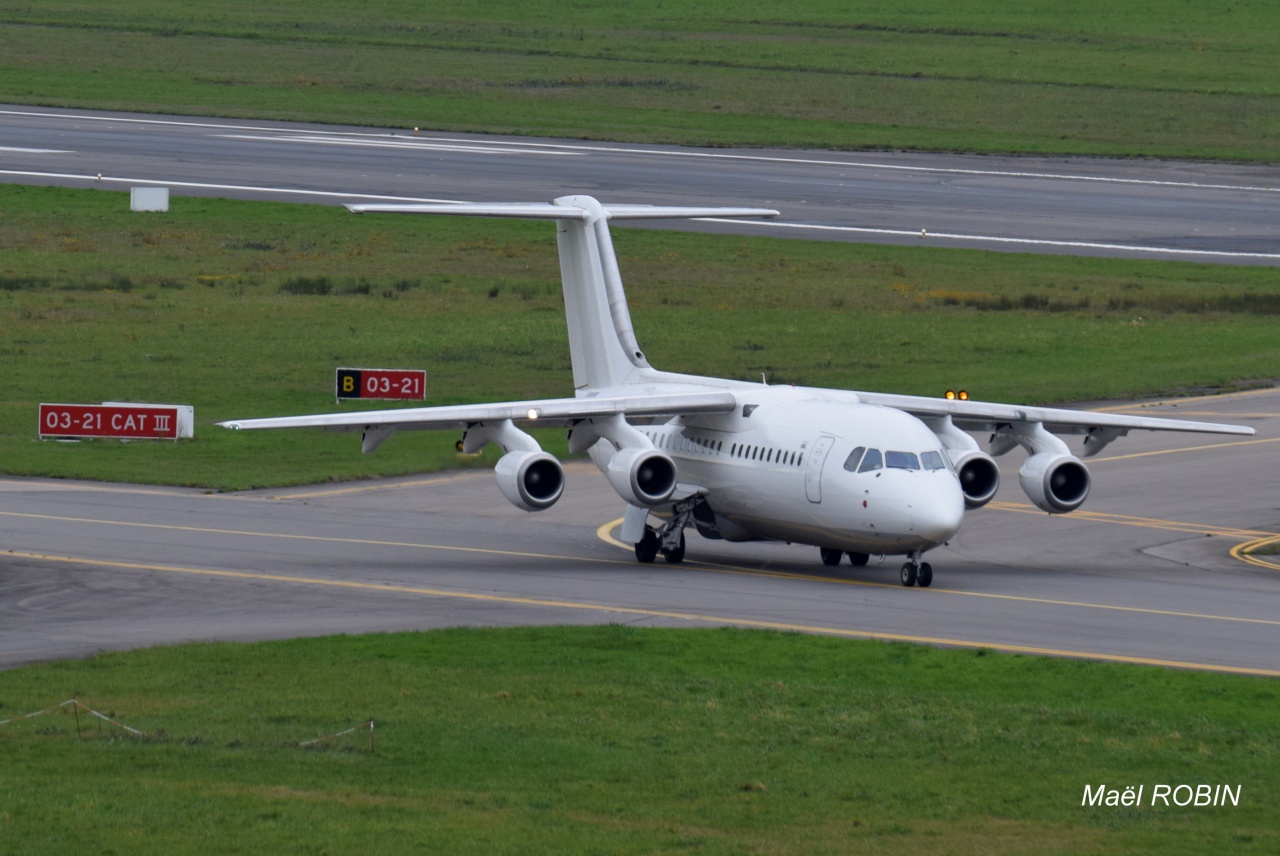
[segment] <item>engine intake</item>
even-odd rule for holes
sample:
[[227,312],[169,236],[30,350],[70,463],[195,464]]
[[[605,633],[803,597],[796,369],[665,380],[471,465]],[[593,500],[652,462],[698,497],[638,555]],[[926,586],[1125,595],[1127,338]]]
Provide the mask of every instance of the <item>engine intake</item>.
[[542,511],[554,505],[562,495],[565,481],[563,468],[557,459],[544,451],[524,451],[511,451],[500,459],[495,468],[495,475],[499,486],[505,498],[518,508],[527,511]]
[[1091,477],[1083,462],[1071,455],[1040,453],[1028,458],[1019,472],[1021,487],[1035,505],[1048,513],[1067,513],[1075,510],[1083,504],[1089,493],[1091,485]]
[[619,451],[610,458],[604,470],[608,480],[617,493],[630,504],[640,507],[654,507],[668,500],[674,492],[677,484],[677,469],[673,460],[665,454],[653,449],[627,448]]
[[969,451],[960,456],[954,463],[964,498],[965,508],[974,509],[984,507],[995,495],[1000,485],[1000,475],[998,466],[992,457],[980,451]]

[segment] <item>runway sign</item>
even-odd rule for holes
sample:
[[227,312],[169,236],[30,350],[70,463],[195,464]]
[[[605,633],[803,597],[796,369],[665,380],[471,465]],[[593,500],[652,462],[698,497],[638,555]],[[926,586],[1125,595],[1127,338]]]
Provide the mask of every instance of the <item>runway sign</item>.
[[194,407],[187,405],[168,405],[105,403],[100,405],[41,404],[39,414],[39,437],[46,438],[178,439],[194,437]]
[[336,394],[338,399],[426,400],[426,372],[421,370],[399,370],[338,368],[336,375]]

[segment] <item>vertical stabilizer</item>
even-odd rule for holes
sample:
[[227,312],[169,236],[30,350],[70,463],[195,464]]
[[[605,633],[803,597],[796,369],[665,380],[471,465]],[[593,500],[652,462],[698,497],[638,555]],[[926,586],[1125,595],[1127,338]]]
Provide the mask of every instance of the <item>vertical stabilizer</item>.
[[637,370],[650,367],[635,337],[608,225],[608,214],[598,201],[591,197],[574,196],[555,199],[555,204],[586,212],[588,218],[579,220],[564,219],[557,222],[559,256],[572,361],[574,384],[576,389],[609,387],[629,383]]
[[504,217],[555,220],[575,388],[579,390],[612,387],[636,382],[640,371],[650,367],[636,340],[608,225],[610,219],[660,219],[774,217],[779,212],[768,209],[744,208],[704,208],[637,205],[603,205],[591,196],[578,195],[561,197],[550,203],[375,204],[345,206],[354,213],[414,213]]

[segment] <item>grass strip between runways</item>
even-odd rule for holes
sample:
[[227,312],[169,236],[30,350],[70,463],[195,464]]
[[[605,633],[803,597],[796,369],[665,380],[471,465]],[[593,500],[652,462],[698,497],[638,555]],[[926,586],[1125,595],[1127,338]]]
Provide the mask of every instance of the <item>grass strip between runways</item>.
[[[227,432],[211,424],[221,420],[381,407],[383,402],[334,403],[336,368],[414,368],[428,371],[427,405],[567,396],[572,384],[554,232],[546,223],[350,214],[337,207],[176,198],[168,215],[129,213],[127,193],[0,186],[0,350],[6,391],[0,405],[0,471],[14,474],[189,485],[226,489],[405,474],[462,465],[449,434],[404,431],[365,457],[356,435],[320,432]],[[1025,255],[620,229],[614,235],[638,335],[651,363],[661,369],[773,383],[934,395],[959,387],[984,400],[1051,403],[1238,388],[1280,377],[1280,269]],[[39,403],[96,403],[106,400],[194,405],[196,439],[177,443],[37,442]],[[563,431],[542,436],[551,452],[565,452]]]

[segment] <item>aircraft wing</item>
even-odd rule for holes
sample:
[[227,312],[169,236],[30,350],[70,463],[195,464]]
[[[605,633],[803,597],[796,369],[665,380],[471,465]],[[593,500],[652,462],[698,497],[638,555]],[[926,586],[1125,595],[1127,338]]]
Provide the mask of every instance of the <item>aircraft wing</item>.
[[896,408],[925,419],[949,416],[958,428],[974,431],[996,431],[1000,426],[1018,423],[1042,423],[1045,429],[1054,434],[1085,434],[1101,431],[1122,432],[1140,430],[1228,434],[1250,436],[1256,433],[1253,428],[1228,424],[1134,416],[1086,411],[993,403],[968,400],[956,400],[858,391],[857,396],[864,403]]
[[477,423],[508,420],[529,425],[564,427],[585,419],[601,418],[619,414],[628,417],[656,417],[698,413],[725,413],[736,409],[736,398],[732,392],[711,390],[706,391],[646,394],[639,389],[634,396],[565,398],[448,406],[236,420],[218,423],[221,427],[244,430],[314,427],[335,430],[399,429],[404,430],[461,429]]

